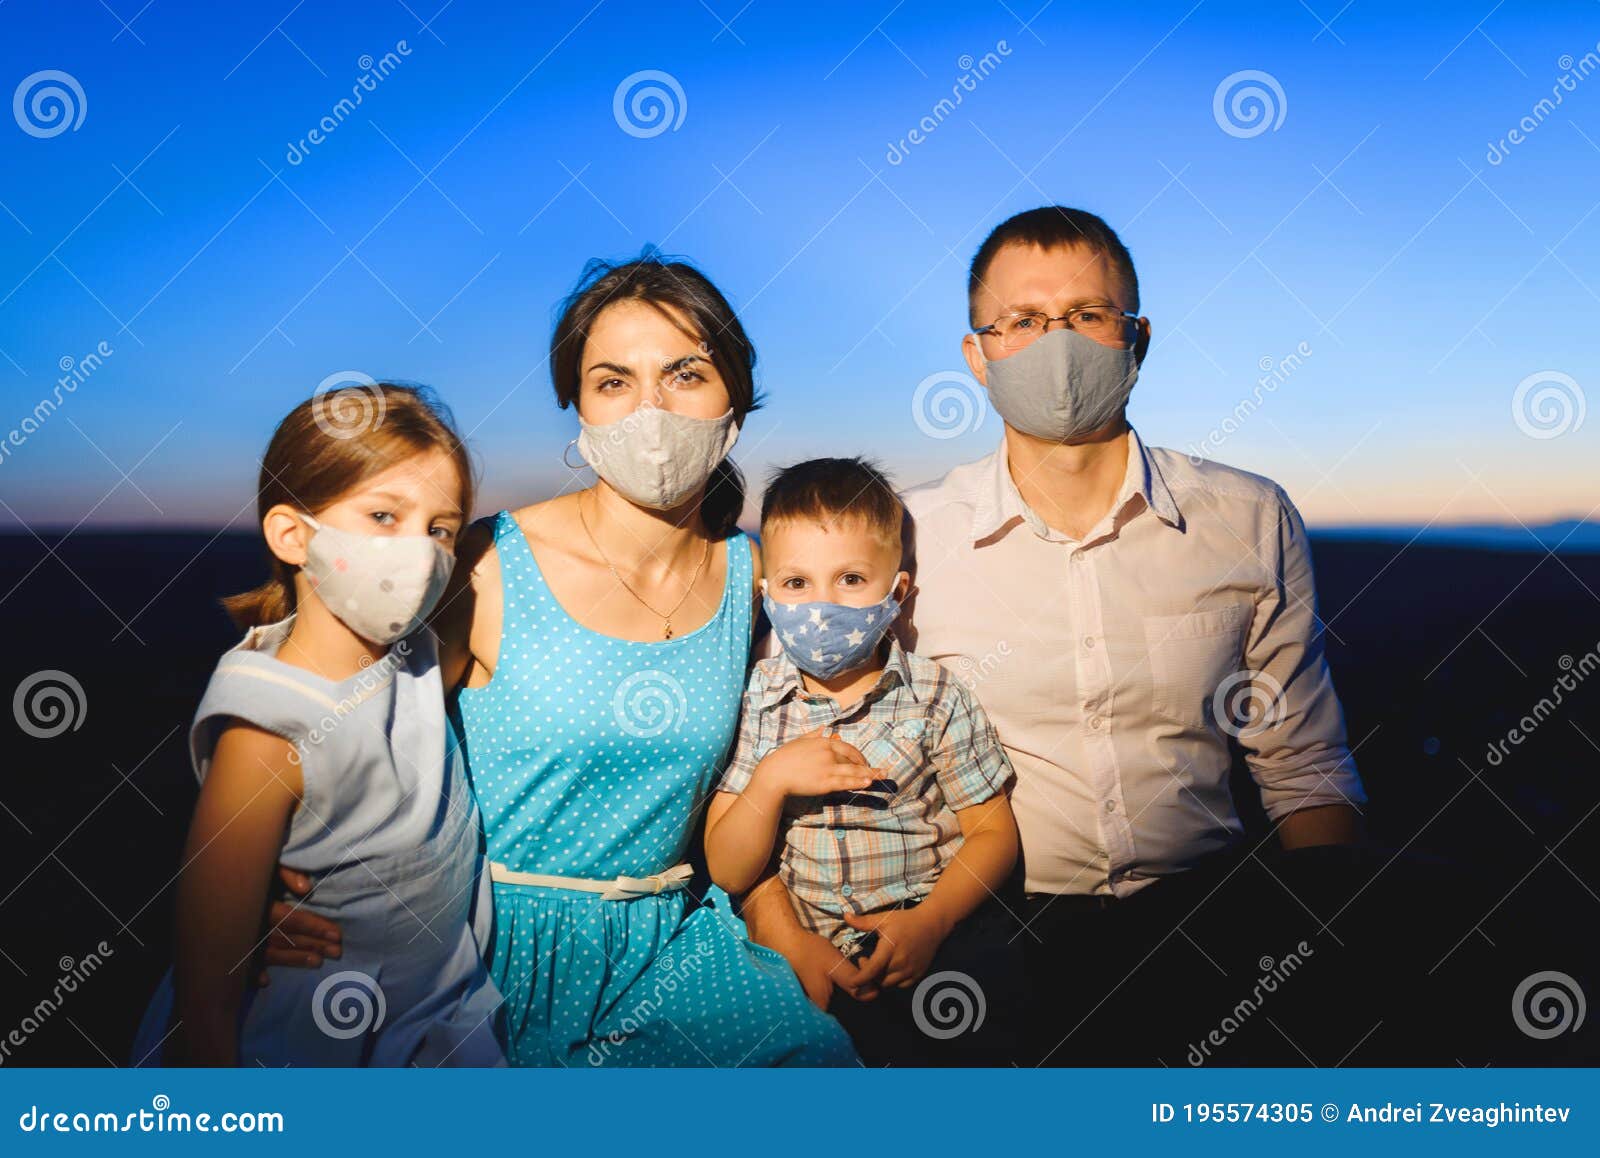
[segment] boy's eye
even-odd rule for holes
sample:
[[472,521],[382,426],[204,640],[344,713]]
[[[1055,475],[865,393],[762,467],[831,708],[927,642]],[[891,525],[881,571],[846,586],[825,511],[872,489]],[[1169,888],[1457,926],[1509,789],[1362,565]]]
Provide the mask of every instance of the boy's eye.
[[865,582],[864,577],[857,573],[848,573],[841,577],[840,581],[843,585],[848,586],[858,585]]
[[781,587],[792,590],[797,590],[805,586],[805,580],[797,576],[791,576],[782,581]]

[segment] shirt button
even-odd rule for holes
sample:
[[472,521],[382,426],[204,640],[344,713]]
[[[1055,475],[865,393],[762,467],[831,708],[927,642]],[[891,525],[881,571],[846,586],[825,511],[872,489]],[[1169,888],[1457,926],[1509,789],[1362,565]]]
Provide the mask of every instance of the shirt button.
[[837,840],[843,841],[847,839],[847,834],[845,830],[841,829],[835,829],[834,834]]
[[1107,800],[1104,806],[1106,813],[1115,813],[1117,806],[1115,800]]
[[1092,650],[1096,645],[1095,637],[1091,636],[1086,636],[1083,642],[1085,648]]
[[1088,723],[1091,729],[1098,730],[1102,727],[1104,721],[1102,717],[1098,715],[1090,716]]
[[844,884],[841,889],[841,894],[847,897],[851,896],[853,892],[853,887],[849,884]]

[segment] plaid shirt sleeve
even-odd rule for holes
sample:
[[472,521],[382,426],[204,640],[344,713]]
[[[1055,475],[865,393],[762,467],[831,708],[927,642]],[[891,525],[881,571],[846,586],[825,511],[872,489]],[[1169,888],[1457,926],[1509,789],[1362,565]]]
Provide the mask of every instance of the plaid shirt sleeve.
[[1014,777],[1012,767],[986,714],[967,689],[952,678],[947,684],[946,698],[950,706],[950,715],[933,758],[934,771],[947,805],[955,812],[982,803],[1008,788]]
[[748,786],[758,761],[756,750],[761,714],[759,706],[759,694],[765,687],[765,680],[760,665],[752,668],[741,703],[741,715],[731,760],[715,790],[737,794],[743,792]]

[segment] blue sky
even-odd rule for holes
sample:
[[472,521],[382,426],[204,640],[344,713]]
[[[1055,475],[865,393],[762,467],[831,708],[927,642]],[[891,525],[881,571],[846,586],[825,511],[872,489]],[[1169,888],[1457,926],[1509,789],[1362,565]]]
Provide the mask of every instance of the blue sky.
[[[749,3],[489,5],[474,0],[230,5],[13,0],[0,7],[0,86],[8,93],[43,69],[68,73],[83,92],[81,125],[63,132],[0,117],[0,441],[0,524],[247,525],[257,457],[276,419],[330,375],[348,370],[433,384],[453,406],[483,462],[488,505],[527,503],[571,483],[559,460],[576,420],[555,407],[544,362],[552,309],[592,256],[624,257],[651,243],[699,262],[739,307],[758,346],[768,406],[749,421],[735,456],[757,480],[774,464],[822,453],[873,452],[908,484],[987,453],[1001,433],[994,413],[947,430],[915,411],[919,384],[962,366],[965,266],[987,230],[1013,212],[1054,200],[1100,212],[1133,250],[1156,339],[1130,410],[1144,437],[1277,477],[1315,525],[1585,518],[1600,504],[1600,414],[1579,422],[1600,385],[1600,7],[1587,3],[1526,5],[1236,4],[807,4]],[[619,85],[644,69],[670,74],[682,123],[655,135],[613,112]],[[1249,70],[1270,75],[1273,128],[1229,117],[1225,79]],[[20,429],[62,372],[104,341],[113,352],[41,423]],[[387,52],[396,62],[322,142],[289,154]],[[1257,383],[1292,354],[1299,362],[1266,392]],[[1243,399],[1261,404],[1223,430]]]

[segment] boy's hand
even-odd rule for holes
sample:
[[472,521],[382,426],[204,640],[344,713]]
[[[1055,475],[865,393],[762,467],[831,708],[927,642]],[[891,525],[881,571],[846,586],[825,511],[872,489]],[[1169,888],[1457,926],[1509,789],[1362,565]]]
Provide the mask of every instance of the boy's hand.
[[801,930],[784,939],[776,948],[781,952],[795,972],[808,998],[820,1009],[826,1011],[835,985],[860,1000],[871,1000],[877,993],[876,983],[865,987],[861,982],[861,972],[826,937],[813,932]]
[[876,778],[873,770],[859,750],[839,738],[824,727],[790,741],[773,750],[758,763],[754,775],[772,791],[783,796],[822,796],[841,791],[860,791],[869,788]]
[[877,944],[870,956],[860,963],[859,973],[864,986],[909,988],[925,975],[939,947],[952,927],[934,911],[921,906],[866,915],[844,914],[844,921],[853,928],[878,934]]

